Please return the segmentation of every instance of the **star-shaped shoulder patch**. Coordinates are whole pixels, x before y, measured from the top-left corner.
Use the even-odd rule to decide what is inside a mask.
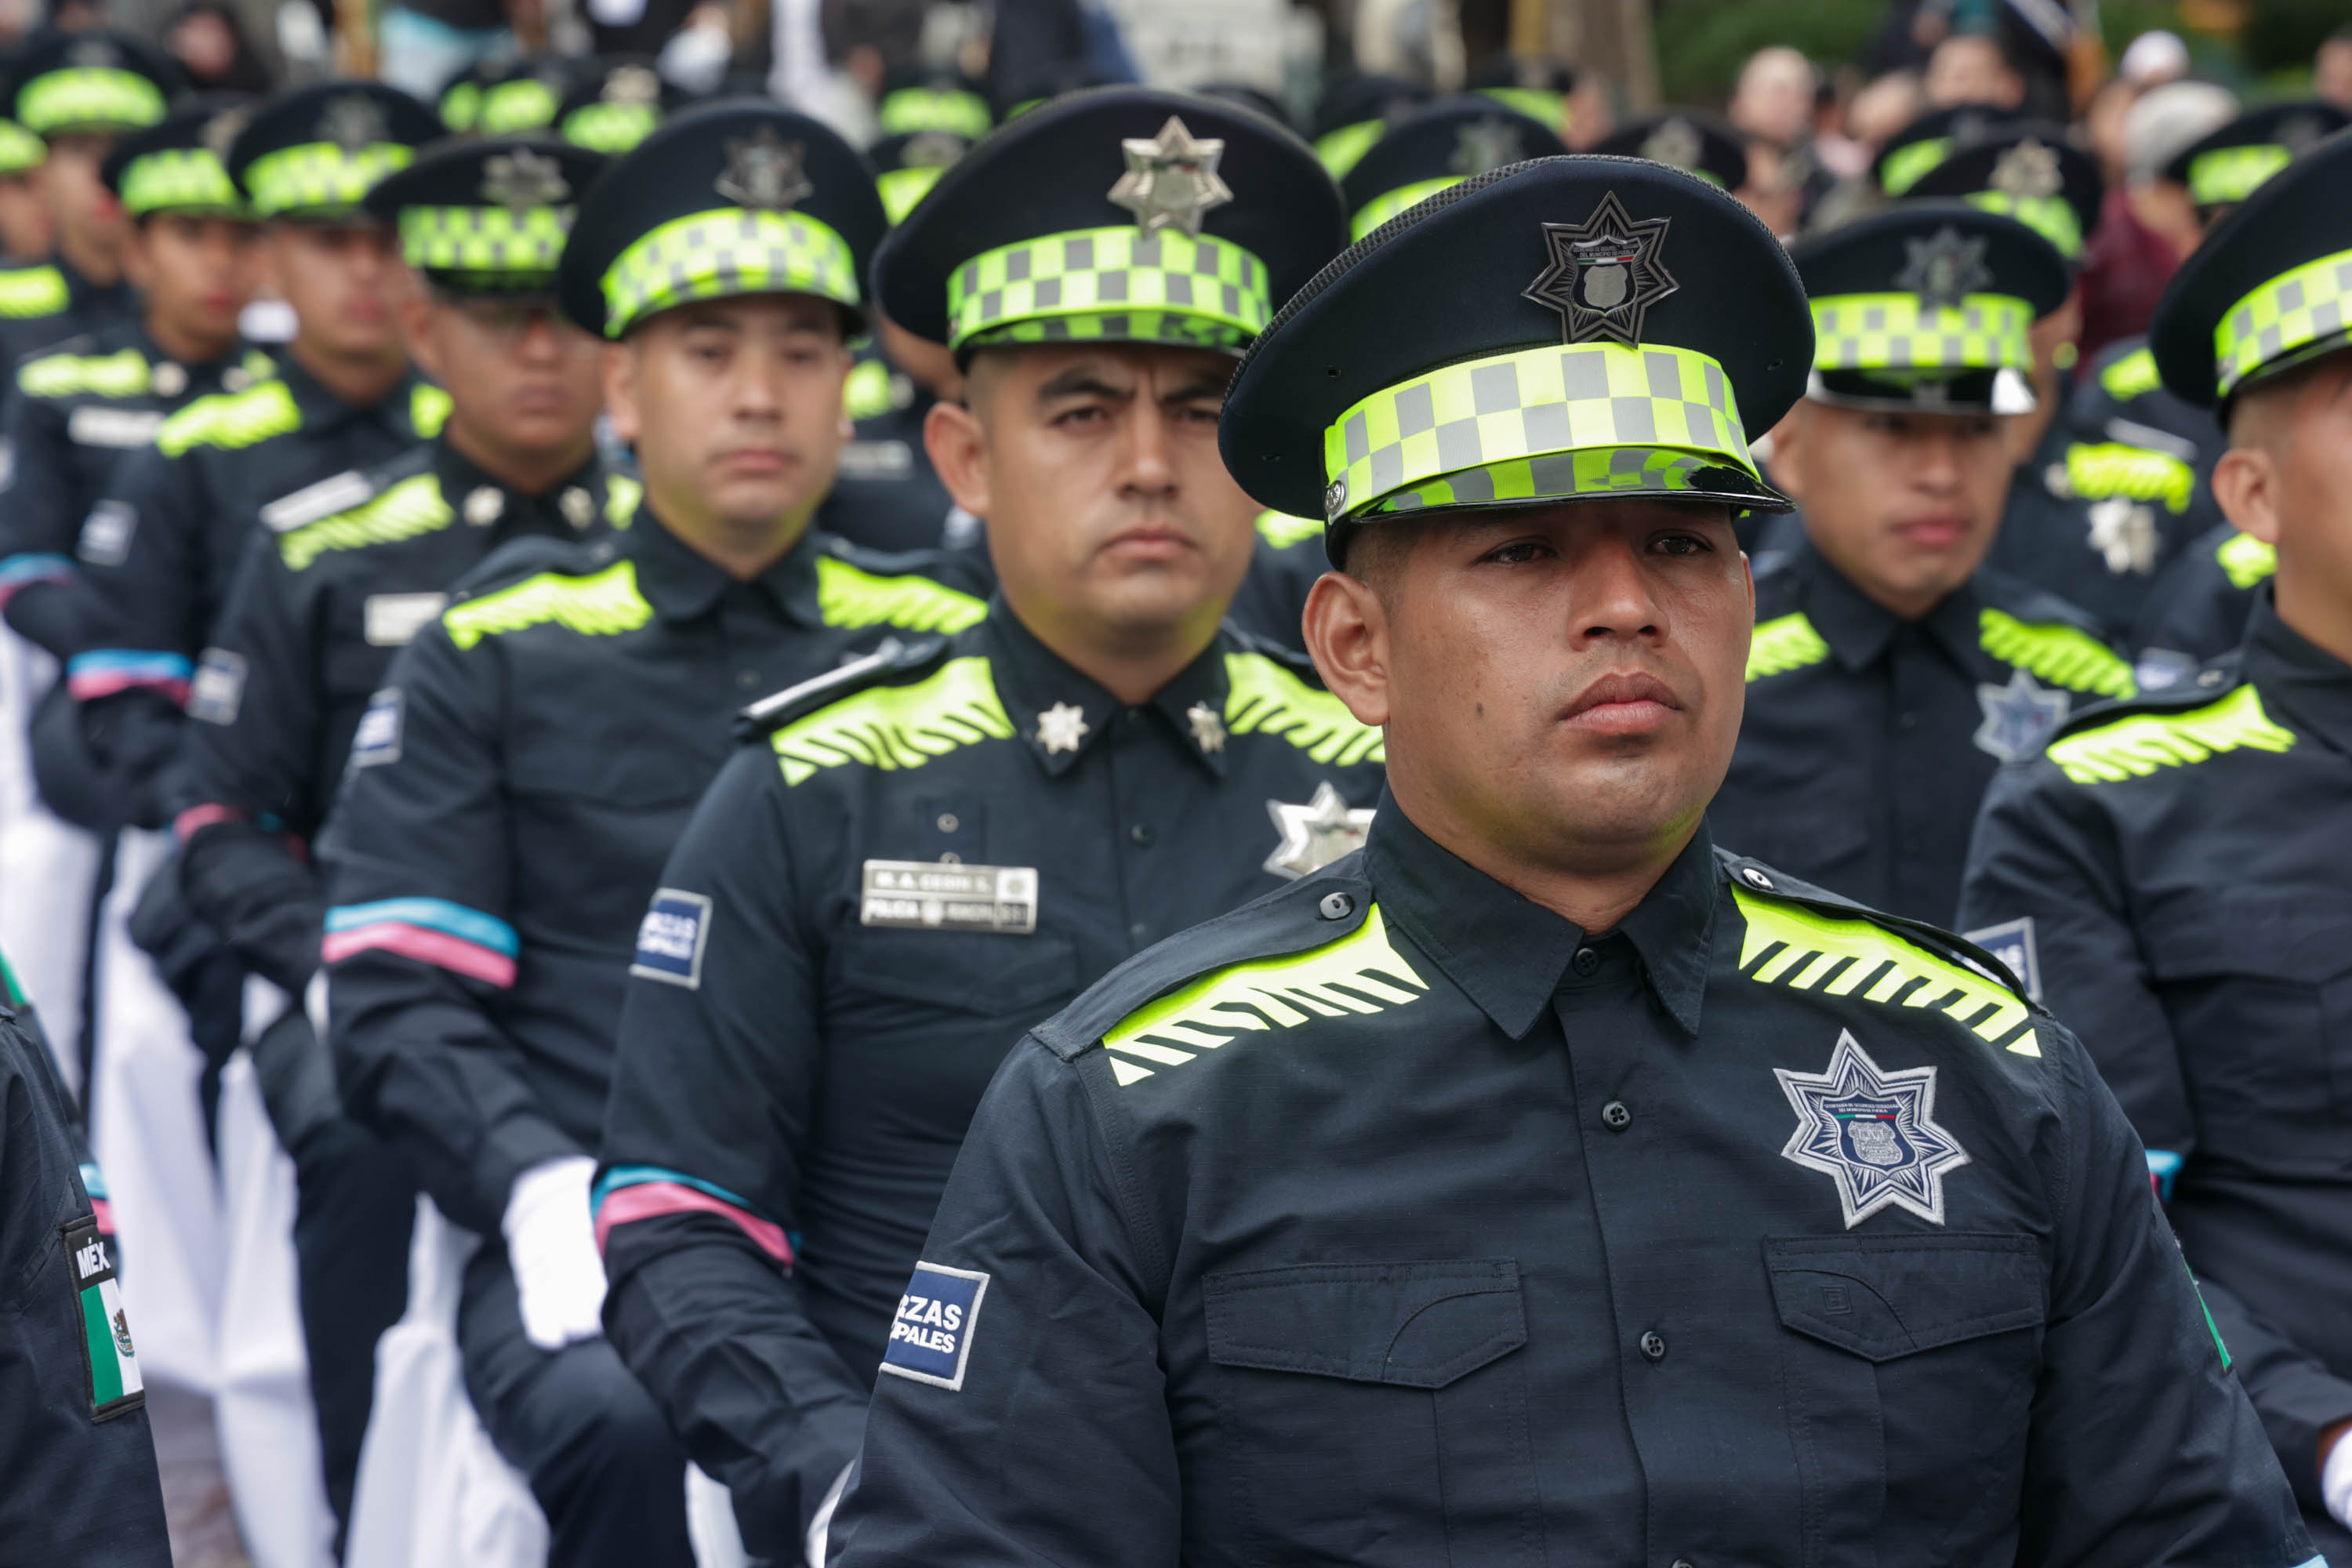
[[[1627,347],[1639,347],[1646,309],[1677,291],[1679,286],[1662,263],[1663,245],[1671,219],[1633,219],[1611,190],[1582,225],[1543,224],[1541,227],[1549,260],[1544,271],[1523,291],[1524,297],[1559,311],[1563,318],[1564,342],[1572,343],[1606,336]]]
[[[1983,259],[1988,240],[1981,237],[1963,238],[1953,226],[1947,226],[1927,239],[1905,239],[1907,263],[1895,280],[1898,289],[1916,294],[1921,310],[1958,308],[1967,296],[1990,284],[1994,278]]]
[[[1224,144],[1222,139],[1195,139],[1179,117],[1171,116],[1155,139],[1122,139],[1121,147],[1128,168],[1107,195],[1108,200],[1134,214],[1139,226],[1146,235],[1171,226],[1197,237],[1207,211],[1233,201],[1233,192],[1217,173]]]
[[[715,184],[717,193],[746,209],[782,212],[814,193],[803,171],[804,145],[781,141],[772,126],[762,126],[749,139],[731,139],[727,142],[728,165]]]
[[[1776,1068],[1775,1075],[1798,1117],[1798,1125],[1781,1152],[1785,1159],[1833,1179],[1848,1229],[1888,1206],[1899,1207],[1939,1226],[1946,1222],[1942,1176],[1969,1163],[1971,1157],[1933,1117],[1937,1068],[1932,1066],[1889,1072],[1881,1070],[1849,1032],[1842,1031],[1828,1068],[1819,1075]]]

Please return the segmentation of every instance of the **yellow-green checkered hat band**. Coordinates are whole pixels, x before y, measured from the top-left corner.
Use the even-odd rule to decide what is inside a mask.
[[[889,222],[895,225],[905,217],[947,171],[944,166],[911,166],[884,172],[877,176],[877,192]]]
[[[2187,184],[2193,204],[2201,206],[2241,202],[2292,161],[2293,153],[2284,145],[2262,144],[2218,148],[2193,158],[2189,164]]]
[[[573,145],[614,156],[633,149],[662,123],[662,112],[657,105],[640,103],[598,103],[586,104],[564,118],[560,131],[563,138]]]
[[[1685,492],[1718,493],[1720,485],[1713,481],[1725,466],[1718,460],[1649,447],[1585,449],[1494,463],[1426,481],[1381,499],[1361,515],[1384,515],[1451,506],[1475,506],[1584,496]]]
[[[411,266],[426,270],[499,275],[551,274],[555,270],[576,211],[574,207],[533,206],[518,211],[501,207],[463,206],[413,206],[401,208],[399,219],[404,258]]]
[[[467,132],[475,129],[480,111],[481,89],[478,82],[463,81],[450,88],[442,97],[439,103],[439,112],[445,127],[453,132]]]
[[[1446,176],[1417,182],[1391,190],[1375,197],[1356,212],[1350,220],[1351,241],[1360,240],[1374,230],[1413,205],[1459,183],[1462,176]]]
[[[2347,318],[2352,318],[2352,249],[2305,263],[2262,284],[2224,314],[2214,338],[2220,395],[2226,396],[2258,369],[2313,348],[2344,342],[2347,337]]]
[[[137,216],[164,211],[196,211],[242,214],[246,202],[215,153],[204,148],[176,148],[159,151],[130,160],[120,176],[120,199],[126,213]]]
[[[2084,248],[2084,237],[2079,219],[2072,205],[2060,196],[2016,196],[2005,192],[1990,190],[1969,194],[1965,199],[1978,208],[2015,217],[2046,239],[2070,260],[2079,258]]]
[[[1826,372],[2029,370],[2032,361],[2029,332],[2032,319],[2030,302],[2011,296],[1972,293],[1957,307],[1923,309],[1916,293],[1883,293],[1821,297],[1811,301],[1816,337],[1814,369]]]
[[[332,142],[312,142],[283,148],[260,156],[246,166],[244,182],[255,214],[264,218],[288,213],[342,209],[355,206],[374,184],[387,175],[407,166],[414,160],[415,149],[401,143],[374,143],[351,153]]]
[[[726,207],[678,218],[652,230],[625,249],[604,276],[607,336],[617,337],[647,316],[692,301],[755,293],[793,292],[812,294],[853,307],[860,302],[856,268],[849,243],[835,229],[806,214]]]
[[[162,121],[166,107],[163,91],[154,81],[141,73],[109,68],[70,68],[44,73],[26,84],[17,97],[16,119],[28,131],[44,135],[72,129],[142,129]]]
[[[1756,476],[1730,383],[1718,363],[1694,351],[1672,347],[1589,344],[1530,349],[1444,367],[1381,392],[1355,405],[1326,431],[1327,512],[1333,521],[1364,512],[1397,492],[1444,476],[1459,486],[1465,470],[1591,451],[1662,448],[1696,458],[1698,467],[1734,467],[1753,480]]]
[[[1945,161],[1951,152],[1952,143],[1950,138],[1927,138],[1900,148],[1886,157],[1880,173],[1881,188],[1890,196],[1900,196],[1927,174]]]
[[[1176,340],[1238,346],[1263,331],[1272,314],[1267,268],[1254,254],[1215,236],[1191,237],[1165,230],[1150,235],[1122,226],[1047,236],[987,252],[958,267],[949,281],[950,346],[957,349],[984,334],[998,342],[1014,323],[1043,321],[1078,321],[1089,317],[1194,321]],[[1070,338],[1130,335],[1127,332],[1087,331],[1072,324],[1059,334]]]
[[[957,346],[975,349],[1005,344],[1099,342],[1121,342],[1196,347],[1230,352],[1244,346],[1248,335],[1235,328],[1196,314],[1160,310],[1105,312],[1022,321],[977,332]]]
[[[877,112],[880,133],[886,136],[931,131],[950,132],[973,142],[985,137],[993,125],[987,102],[973,93],[908,89],[887,93]]]
[[[493,85],[484,92],[474,128],[485,135],[499,135],[541,129],[552,123],[560,106],[560,97],[549,85],[534,78],[523,78]]]
[[[13,121],[0,120],[0,177],[22,174],[40,165],[47,158],[47,145],[41,139]]]

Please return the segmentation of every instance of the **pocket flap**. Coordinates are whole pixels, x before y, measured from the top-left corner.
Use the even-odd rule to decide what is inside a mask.
[[[1221,1365],[1296,1373],[1427,1389],[1440,1388],[1522,1346],[1528,1338],[1517,1261],[1505,1258],[1426,1262],[1408,1261],[1314,1265],[1206,1276],[1206,1330],[1211,1358]]]
[[[1979,1337],[2038,1325],[2045,1314],[2042,1274],[2038,1247],[2030,1236],[1959,1235],[1767,1238],[1764,1245],[1777,1310],[1788,1328],[1876,1363]]]

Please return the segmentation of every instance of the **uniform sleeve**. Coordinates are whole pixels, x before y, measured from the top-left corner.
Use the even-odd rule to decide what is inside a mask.
[[[513,852],[503,775],[494,645],[460,653],[436,623],[400,653],[360,739],[323,847],[329,901],[321,954],[329,975],[331,1044],[348,1110],[403,1151],[422,1184],[454,1221],[485,1234],[496,1234],[515,1176],[541,1161],[584,1153],[562,1131],[530,1088],[519,1049],[498,1018],[501,1000],[513,987],[520,944],[509,915],[508,864]]]
[[[67,471],[67,427],[59,411],[47,402],[21,395],[14,400],[5,419],[5,437],[14,460],[0,506],[0,610],[13,630],[63,659],[77,649],[82,597],[71,556],[80,520]]]
[[[2322,1432],[2352,1416],[2352,1383],[2336,1374],[2322,1361],[2303,1349],[2226,1287],[2207,1279],[2200,1288],[2238,1381],[2247,1393],[2298,1498],[2309,1514],[2325,1511],[2317,1441]]]
[[[191,908],[257,971],[289,991],[299,992],[318,965],[325,900],[318,879],[289,837],[315,828],[321,804],[308,800],[320,740],[319,651],[297,600],[297,579],[285,568],[270,534],[257,532],[247,548],[190,701],[184,754],[189,804],[177,815],[184,891]]]
[[[2315,1556],[2263,1426],[2234,1376],[2193,1280],[2145,1179],[2140,1144],[2078,1044],[2061,1028],[2041,1034],[2056,1100],[2056,1153],[2044,1172],[2059,1200],[2042,1371],[2031,1408],[2018,1563],[2056,1568],[2142,1568],[2226,1563],[2297,1568]]]
[[[845,1568],[938,1562],[961,1565],[1060,1563],[1175,1565],[1181,1543],[1180,1481],[1151,1302],[1164,1286],[1145,1280],[1138,1247],[1080,1072],[1032,1039],[1016,1047],[981,1104],[899,1313],[869,1410],[859,1475],[833,1526]]]
[[[201,628],[195,626],[201,498],[198,466],[188,457],[167,458],[152,448],[126,460],[110,491],[81,522],[77,540],[78,564],[90,597],[81,645],[68,662],[68,689],[83,709],[85,730],[97,757],[124,776],[142,826],[159,826],[169,817],[173,786],[167,775],[175,757]]]
[[[807,1317],[792,1270],[802,1174],[824,1050],[814,994],[823,956],[795,915],[798,903],[774,758],[762,748],[739,752],[709,790],[671,857],[644,925],[622,1021],[595,1208],[610,1286],[605,1311],[610,1340],[660,1405],[693,1458],[729,1488],[752,1554],[796,1563],[808,1521],[856,1450],[866,1395],[863,1385]]]

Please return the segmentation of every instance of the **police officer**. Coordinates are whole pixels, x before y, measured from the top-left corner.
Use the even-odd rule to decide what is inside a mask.
[[[2007,418],[2028,402],[2029,322],[2055,307],[2067,288],[2064,269],[2049,246],[2017,221],[1956,204],[1906,204],[1796,246],[1791,255],[1810,294],[1818,338],[1806,397],[1775,434],[1772,476],[1802,508],[1799,541],[1759,569],[1746,725],[1712,817],[1718,835],[1847,896],[1920,920],[1949,920],[1969,833],[1983,789],[1998,763],[2031,754],[2077,700],[2130,694],[2132,672],[2078,609],[1980,563],[1992,542],[2010,471]]]
[[[2195,405],[2218,407],[2231,445],[2214,470],[2214,489],[2234,524],[2277,552],[2276,581],[2259,591],[2242,647],[2156,698],[2080,716],[2032,763],[1996,781],[1971,850],[1960,917],[2076,1027],[2147,1144],[2148,1168],[2319,1546],[2334,1560],[2352,1552],[2352,1222],[2343,1140],[2345,934],[2352,921],[2352,363],[2336,309],[2352,275],[2352,214],[2340,195],[2352,175],[2352,142],[2339,137],[2274,177],[2184,265],[2157,311],[2150,341],[2168,389]]]
[[[579,198],[605,160],[550,139],[502,138],[452,145],[385,179],[368,193],[362,210],[401,235],[402,255],[422,281],[404,306],[405,335],[417,365],[451,391],[452,411],[435,441],[318,485],[254,533],[219,625],[197,668],[188,737],[189,805],[177,816],[186,903],[252,971],[299,996],[317,968],[324,900],[316,870],[299,847],[319,838],[363,711],[400,646],[443,608],[449,586],[508,539],[591,537],[635,510],[637,485],[602,471],[592,430],[602,400],[598,340],[561,317],[552,300],[555,265]],[[341,1114],[326,1052],[298,1011],[253,1045],[262,1096],[298,1174],[303,1316],[331,1504],[345,1520],[372,1394],[373,1341],[403,1310],[412,1186],[390,1149]]]
[[[2074,1040],[1939,931],[1851,905],[1711,844],[1703,814],[1738,731],[1750,595],[1730,512],[1781,503],[1751,468],[1743,422],[1773,423],[1803,389],[1810,336],[1801,286],[1769,232],[1712,185],[1633,159],[1538,160],[1408,215],[1293,301],[1238,372],[1221,426],[1229,463],[1262,501],[1296,513],[1325,501],[1336,561],[1307,608],[1316,663],[1359,719],[1385,728],[1390,784],[1361,854],[1138,957],[1015,1047],[982,1104],[894,1321],[841,1531],[846,1564],[1307,1561],[1358,1563],[2306,1563],[2311,1547],[2146,1188],[2138,1146]]]
[[[54,228],[31,179],[47,156],[46,143],[12,120],[0,119],[0,282],[13,279],[20,268],[42,265],[51,252]],[[13,62],[0,65],[0,80],[13,68]]]
[[[946,179],[877,258],[878,303],[895,319],[941,331],[968,366],[968,407],[933,412],[931,448],[964,503],[987,515],[1000,589],[985,623],[757,706],[757,742],[729,763],[671,857],[640,932],[603,1148],[597,1215],[613,1287],[606,1317],[614,1343],[702,1465],[730,1486],[748,1550],[790,1563],[855,1451],[874,1367],[973,1104],[1019,1034],[1143,946],[1294,879],[1354,846],[1380,786],[1379,745],[1297,659],[1218,626],[1251,558],[1256,506],[1228,476],[1213,437],[1232,355],[1340,245],[1339,204],[1307,145],[1256,116],[1184,95],[1127,87],[1070,97],[1024,116]],[[1024,275],[1062,283],[1062,300],[999,283]],[[1213,295],[1192,279],[1234,279]]]
[[[153,125],[165,119],[167,102],[184,82],[172,59],[142,40],[112,32],[54,33],[27,48],[16,63],[10,96],[16,123],[45,141],[47,153],[32,177],[54,226],[55,256],[45,263],[0,274],[0,364],[12,369],[24,355],[72,336],[111,327],[138,314],[139,301],[122,272],[126,219],[101,179],[101,165],[116,137]]]
[[[217,110],[199,106],[116,142],[101,171],[131,226],[123,262],[141,289],[143,315],[58,344],[18,368],[6,421],[15,469],[0,515],[0,605],[10,629],[40,651],[20,650],[16,688],[0,695],[11,716],[0,752],[29,747],[27,776],[37,784],[0,815],[0,934],[48,1016],[51,1037],[76,1082],[88,1032],[83,984],[89,946],[90,904],[105,877],[107,853],[126,810],[120,791],[88,754],[71,697],[56,673],[78,647],[85,601],[72,557],[78,531],[128,457],[150,444],[164,416],[191,401],[276,374],[268,357],[238,341],[238,315],[249,296],[252,226],[216,153],[205,143]]]
[[[116,1276],[116,1259],[78,1170],[79,1140],[66,1095],[5,959],[0,959],[0,1187],[9,1197],[0,1215],[0,1266],[11,1285],[0,1311],[0,1397],[9,1415],[0,1428],[0,1568],[45,1568],[62,1563],[102,1563],[128,1568],[170,1568],[172,1560],[140,1365]]]
[[[631,150],[687,100],[682,91],[660,77],[650,60],[617,57],[586,63],[557,107],[553,127],[566,142],[614,157]]]
[[[1548,126],[1483,95],[1446,99],[1416,111],[1394,124],[1350,168],[1339,184],[1348,209],[1350,239],[1360,239],[1411,206],[1463,181],[1529,158],[1564,153],[1568,149]],[[1319,553],[1320,529],[1318,525],[1315,541]]]
[[[527,1476],[551,1522],[553,1564],[687,1564],[682,1453],[647,1395],[598,1335],[604,1285],[587,1203],[629,952],[660,868],[696,800],[728,755],[730,713],[751,695],[816,676],[888,637],[961,628],[984,615],[981,600],[852,551],[806,527],[838,452],[845,335],[860,309],[859,279],[884,224],[868,167],[832,132],[805,117],[750,101],[679,115],[613,165],[583,202],[562,254],[558,293],[573,321],[605,338],[606,412],[640,457],[646,495],[633,523],[613,542],[520,541],[483,563],[401,653],[360,724],[322,856],[330,900],[323,949],[340,1081],[350,1114],[392,1144],[447,1216],[486,1238],[467,1270],[457,1325],[469,1393],[492,1439]]]

